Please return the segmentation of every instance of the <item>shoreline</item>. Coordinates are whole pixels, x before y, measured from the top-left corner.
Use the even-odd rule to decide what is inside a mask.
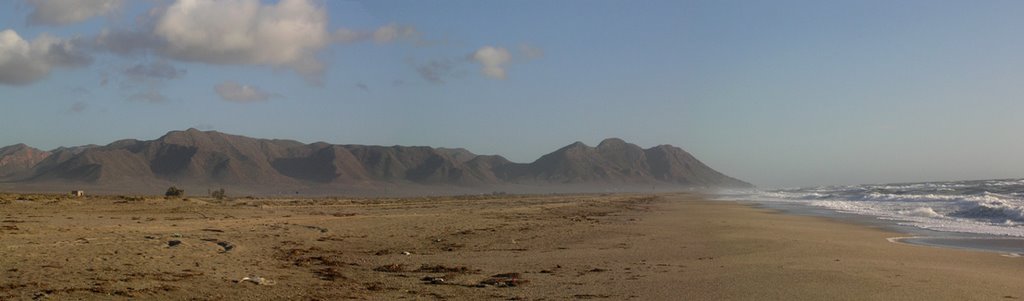
[[[940,231],[901,224],[901,220],[877,218],[878,217],[841,212],[802,204],[788,203],[775,203],[741,199],[739,200],[722,200],[751,206],[755,208],[759,208],[777,211],[781,214],[789,214],[799,216],[811,216],[828,218],[843,222],[850,222],[870,227],[877,227],[904,234],[900,236],[892,237],[891,242],[931,247],[958,249],[998,253],[1010,256],[1019,256],[1024,253],[1024,237],[1019,237],[980,233]],[[710,195],[709,200],[714,198]]]
[[[558,299],[655,300],[773,299],[777,300],[868,299],[906,299],[947,300],[1024,298],[1024,286],[1018,276],[1024,260],[991,253],[893,243],[885,239],[901,235],[893,231],[828,218],[792,215],[735,202],[710,200],[695,194],[636,195],[512,196],[465,199],[448,198],[320,200],[294,199],[217,201],[208,199],[123,201],[118,199],[44,200],[0,203],[0,249],[6,255],[0,258],[0,299],[169,300],[189,299],[204,300],[235,299],[272,300],[347,299],[521,300]]]
[[[993,252],[890,242],[889,238],[907,235],[887,227],[817,215],[798,215],[767,208],[761,208],[746,202],[730,201],[699,200],[680,204],[678,209],[699,211],[695,215],[703,215],[703,221],[714,220],[713,214],[721,215],[724,224],[737,224],[736,229],[706,228],[707,236],[730,239],[711,239],[721,252],[740,253],[735,256],[722,256],[721,270],[736,264],[745,266],[725,273],[739,276],[740,287],[725,286],[692,297],[698,299],[789,299],[807,300],[838,299],[860,300],[871,299],[889,300],[896,299],[947,300],[984,299],[1018,299],[1024,291],[1024,284],[1019,283],[1016,270],[1024,263],[1019,258]],[[721,279],[721,271],[705,270],[712,278]],[[775,293],[765,293],[764,288]]]

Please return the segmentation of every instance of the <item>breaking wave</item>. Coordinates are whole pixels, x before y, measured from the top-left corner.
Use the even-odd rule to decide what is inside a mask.
[[[882,219],[898,221],[902,224],[940,231],[977,233],[1024,237],[1024,179],[999,180],[943,182],[818,187],[764,191],[759,191],[742,198],[765,202],[782,202],[800,204],[842,212],[876,217]]]

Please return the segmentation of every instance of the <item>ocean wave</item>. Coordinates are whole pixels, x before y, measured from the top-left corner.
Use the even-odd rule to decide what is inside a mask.
[[[992,180],[899,184],[883,184],[844,186],[829,186],[752,192],[746,199],[769,203],[780,202],[817,207],[839,212],[870,216],[916,227],[941,231],[981,233],[1024,237],[1024,179]]]
[[[902,215],[918,217],[943,217],[943,215],[936,212],[932,208],[928,207],[920,207],[910,210],[900,211],[901,216]]]
[[[981,193],[973,195],[953,194],[909,194],[874,193],[858,196],[854,196],[851,198],[855,200],[870,201],[901,202],[934,202],[938,201],[961,202],[965,201],[988,202],[1002,201],[1014,198],[1006,195],[982,191]]]
[[[1024,207],[1003,201],[975,201],[973,202],[963,202],[960,204],[961,208],[949,214],[949,216],[964,218],[987,220],[994,222],[1004,222],[1008,221],[1019,222],[1024,222]]]

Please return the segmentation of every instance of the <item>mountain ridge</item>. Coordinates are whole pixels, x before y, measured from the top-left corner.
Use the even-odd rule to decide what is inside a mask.
[[[531,163],[515,163],[499,155],[478,155],[462,148],[436,148],[424,146],[388,146],[299,142],[285,139],[261,139],[212,131],[188,130],[172,131],[154,140],[123,139],[106,145],[56,149],[46,152],[21,144],[0,148],[0,162],[11,162],[6,165],[0,164],[0,181],[12,187],[89,187],[113,191],[149,190],[166,185],[203,186],[208,187],[225,186],[246,191],[343,191],[399,191],[403,189],[468,191],[494,189],[520,191],[543,190],[604,191],[615,189],[637,190],[644,189],[747,188],[753,185],[715,171],[682,149],[667,144],[644,149],[618,138],[607,138],[594,147],[576,142],[544,155]]]

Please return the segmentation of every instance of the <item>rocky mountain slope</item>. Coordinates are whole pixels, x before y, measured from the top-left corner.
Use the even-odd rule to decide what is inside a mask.
[[[515,163],[496,155],[477,155],[460,148],[437,148],[414,146],[335,145],[321,142],[309,144],[288,140],[259,139],[208,131],[191,130],[174,131],[152,141],[120,140],[107,145],[57,149],[47,153],[21,144],[0,149],[0,181],[16,186],[72,185],[116,188],[129,191],[134,187],[157,187],[168,184],[243,187],[261,191],[303,189],[352,189],[375,190],[407,187],[516,188],[571,186],[581,190],[598,190],[609,187],[640,187],[655,186],[685,188],[752,187],[748,183],[729,177],[710,168],[680,148],[664,145],[644,149],[619,139],[606,139],[594,148],[577,142],[545,155],[531,163]]]

